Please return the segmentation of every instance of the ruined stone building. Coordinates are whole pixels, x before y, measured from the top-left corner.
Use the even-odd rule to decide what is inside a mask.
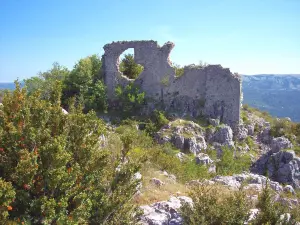
[[[210,65],[203,67],[192,65],[184,67],[184,74],[179,77],[175,77],[175,70],[171,65],[169,58],[170,53],[174,46],[174,44],[170,42],[165,43],[161,48],[156,41],[125,41],[109,43],[104,46],[103,65],[104,79],[107,89],[109,98],[113,100],[115,93],[115,88],[119,85],[126,86],[130,81],[139,86],[141,90],[145,92],[146,97],[151,100],[147,107],[156,107],[151,102],[161,103],[163,109],[169,112],[173,112],[180,116],[185,116],[187,115],[195,117],[202,115],[212,118],[218,118],[222,122],[234,126],[239,125],[240,109],[241,87],[241,79],[239,75],[232,74],[229,69],[223,68],[219,65]],[[133,48],[135,62],[142,65],[144,69],[137,79],[133,80],[129,79],[119,71],[119,57],[123,52],[129,48]]]

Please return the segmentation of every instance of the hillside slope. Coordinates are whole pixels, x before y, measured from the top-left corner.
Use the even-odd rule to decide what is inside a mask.
[[[261,110],[268,111],[272,115],[278,117],[290,117],[294,121],[300,121],[300,75],[266,75],[260,74],[262,75],[243,76],[243,82],[242,86],[243,88],[244,104],[248,104],[253,107],[257,108]]]

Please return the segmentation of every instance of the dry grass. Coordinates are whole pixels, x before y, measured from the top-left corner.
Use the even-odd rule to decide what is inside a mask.
[[[160,201],[168,200],[171,196],[187,195],[189,190],[187,186],[181,183],[179,183],[171,179],[165,175],[164,176],[163,172],[150,167],[151,166],[146,166],[148,167],[143,168],[141,172],[142,176],[142,183],[141,194],[135,197],[135,203],[139,205],[142,205],[154,203]],[[156,178],[164,182],[164,185],[160,186],[155,185],[151,181],[152,178]]]

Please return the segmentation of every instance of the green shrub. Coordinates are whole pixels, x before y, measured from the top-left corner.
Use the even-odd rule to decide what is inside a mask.
[[[9,214],[9,211],[13,210],[12,206],[11,205],[13,202],[15,198],[16,193],[13,187],[11,182],[7,182],[0,177],[0,221],[4,223],[5,222],[7,222],[7,218]],[[2,147],[0,150],[0,151],[4,151]],[[0,157],[2,156],[1,154]]]
[[[8,93],[4,96],[0,113],[0,215],[4,220],[7,215],[10,221],[38,224],[131,224],[135,224],[133,216],[137,211],[135,206],[131,204],[130,200],[136,191],[137,182],[133,178],[134,173],[138,171],[140,165],[130,162],[120,167],[121,153],[113,158],[111,152],[99,147],[99,136],[105,133],[105,124],[96,117],[95,113],[82,114],[81,109],[70,105],[69,114],[64,114],[60,106],[61,93],[58,84],[53,91],[49,101],[42,100],[37,92],[27,97],[26,90],[17,85],[13,93]]]
[[[234,154],[233,150],[228,148],[223,148],[222,151],[222,155],[220,159],[221,160],[216,163],[216,166],[217,174],[226,175],[231,175],[240,173],[244,171],[248,171],[251,165],[251,160],[250,156],[246,154],[242,154],[238,153]]]
[[[150,162],[157,168],[161,170],[165,170],[173,174],[177,177],[180,182],[185,182],[196,179],[208,178],[211,176],[208,172],[206,166],[202,165],[197,165],[194,160],[188,159],[182,162],[174,154],[178,152],[173,149],[171,145],[157,145],[152,148],[148,149],[146,153]]]
[[[160,128],[169,123],[169,121],[166,117],[163,111],[155,110],[154,111],[150,119],[146,125],[146,132],[151,136],[153,136]]]
[[[254,150],[256,146],[253,140],[250,136],[247,136],[245,140],[245,143],[249,146],[250,150]]]
[[[233,193],[232,193],[225,189],[217,186],[208,186],[200,185],[193,188],[190,195],[193,201],[193,207],[186,203],[181,209],[182,216],[183,218],[184,224],[193,225],[203,224],[204,225],[217,225],[222,224],[241,225],[248,220],[249,216],[250,205],[245,193],[242,189]]]
[[[274,201],[274,194],[268,185],[268,181],[264,187],[262,192],[259,195],[257,206],[257,208],[261,211],[251,223],[255,225],[270,224],[275,224],[273,225],[279,224],[280,220],[280,216],[284,213],[284,211],[282,207],[279,203]]]
[[[107,99],[107,94],[106,89],[107,89],[102,80],[98,80],[92,85],[88,88],[88,92],[86,93],[84,97],[85,111],[96,110],[94,111],[101,112],[106,111],[108,106]]]
[[[119,105],[118,110],[122,110],[123,115],[124,114],[130,114],[135,113],[140,109],[141,109],[143,105],[145,102],[145,93],[140,91],[140,89],[132,83],[129,83],[128,85],[124,87],[120,86],[120,85],[116,87],[115,92]]]

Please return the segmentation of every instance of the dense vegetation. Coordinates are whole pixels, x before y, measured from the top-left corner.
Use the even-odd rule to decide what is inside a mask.
[[[95,54],[78,61],[71,71],[55,62],[50,70],[29,79],[25,80],[25,88],[21,88],[17,81],[15,91],[7,91],[1,95],[3,104],[0,109],[0,223],[25,224],[137,224],[139,212],[137,206],[142,203],[151,201],[152,196],[136,197],[140,181],[145,185],[148,171],[165,171],[176,176],[176,182],[173,186],[183,188],[188,181],[207,179],[217,175],[230,175],[249,170],[251,163],[250,153],[255,153],[256,147],[254,142],[249,136],[245,141],[251,149],[245,154],[235,152],[230,148],[223,148],[221,156],[217,157],[216,152],[208,146],[207,154],[216,161],[216,173],[209,173],[207,167],[196,164],[193,155],[187,155],[187,160],[181,161],[175,155],[180,151],[170,144],[158,145],[153,139],[157,131],[172,120],[166,113],[158,110],[153,111],[152,115],[146,118],[138,113],[147,100],[144,93],[137,87],[132,84],[116,88],[116,101],[108,102],[101,69],[101,59]],[[234,192],[217,187],[209,188],[202,186],[189,190],[195,205],[191,207],[187,205],[181,210],[186,224],[220,224],[242,224],[248,219],[250,206],[244,191]],[[243,109],[242,118],[247,124],[247,112],[255,113],[271,122],[271,131],[273,136],[285,135],[291,139],[296,147],[300,142],[300,125],[287,120],[276,120],[268,115],[245,105]],[[272,192],[267,188],[261,193],[257,207],[262,213],[253,224],[276,224],[284,210],[272,202]],[[120,70],[131,79],[136,79],[142,68],[135,64],[132,55],[126,55],[120,66]],[[155,193],[155,200],[165,200],[166,197],[159,188]],[[203,119],[196,121],[205,129],[212,129]],[[178,77],[184,74],[184,69],[175,65]],[[98,117],[109,116],[111,127]],[[133,177],[140,170],[144,177],[142,181]],[[172,187],[168,191],[173,195],[176,191]],[[299,216],[293,211],[293,218]],[[143,192],[151,192],[146,187]],[[69,112],[64,114],[62,107]],[[245,143],[235,142],[238,146]]]
[[[60,103],[61,91],[57,82],[56,89],[52,90],[47,101],[37,92],[28,96],[25,89],[21,89],[17,83],[15,91],[4,96],[0,117],[0,173],[1,177],[0,188],[0,217],[2,222],[8,220],[38,224],[64,224],[85,223],[116,224],[116,220],[122,224],[133,223],[132,216],[135,211],[135,207],[131,205],[129,200],[135,192],[136,182],[133,178],[133,174],[139,170],[139,164],[129,162],[123,165],[119,158],[127,156],[125,152],[110,151],[100,147],[99,136],[106,133],[106,129],[104,123],[96,117],[94,112],[83,114],[80,106],[76,107],[72,103],[69,107],[69,114],[63,114]]]

